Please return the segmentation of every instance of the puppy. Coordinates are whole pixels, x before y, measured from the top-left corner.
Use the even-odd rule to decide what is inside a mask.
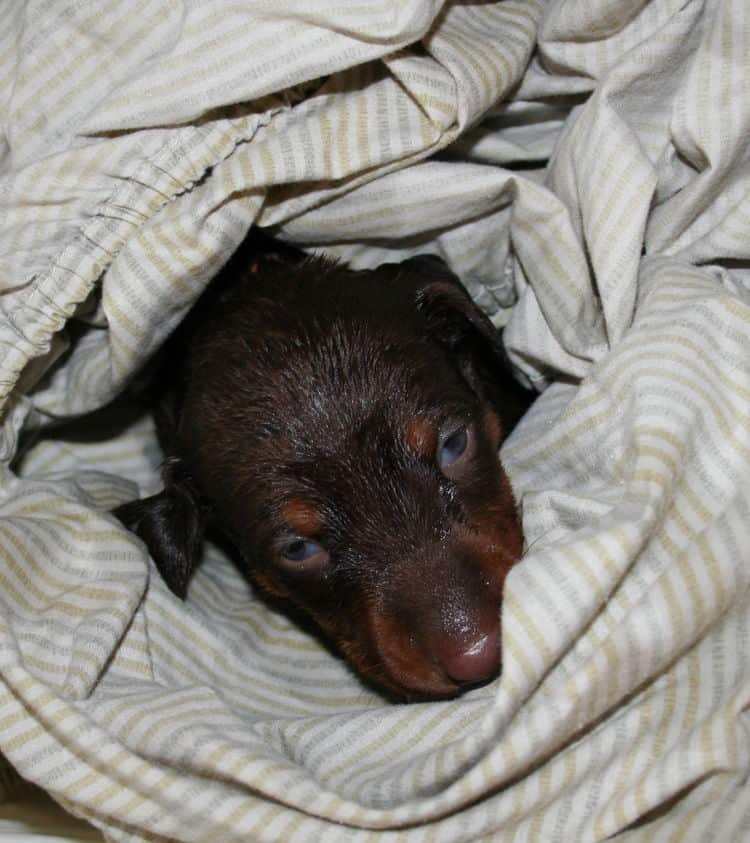
[[[499,334],[440,258],[425,256],[361,271],[278,244],[266,244],[261,252],[252,240],[233,257],[174,338],[154,416],[166,456],[161,494],[122,506],[117,514],[142,537],[168,586],[181,597],[200,558],[205,527],[212,522],[229,538],[257,586],[302,608],[364,676],[406,697],[443,697],[496,675],[500,667],[499,614],[504,577],[522,552],[522,534],[511,488],[498,459],[498,448],[530,400],[511,375]]]

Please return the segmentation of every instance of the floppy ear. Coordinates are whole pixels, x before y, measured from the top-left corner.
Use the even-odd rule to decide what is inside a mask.
[[[434,256],[419,256],[406,261],[426,279],[418,288],[415,297],[416,306],[425,316],[428,331],[434,340],[448,350],[468,383],[475,392],[493,404],[505,422],[507,433],[527,408],[533,397],[514,377],[502,339],[502,331],[496,328],[484,312],[475,304],[462,284],[441,259]]]
[[[189,581],[201,558],[206,518],[205,510],[188,479],[177,477],[179,462],[172,458],[165,465],[165,487],[163,491],[148,498],[132,501],[117,508],[113,513],[144,541],[158,569],[171,591],[180,598],[185,598]]]

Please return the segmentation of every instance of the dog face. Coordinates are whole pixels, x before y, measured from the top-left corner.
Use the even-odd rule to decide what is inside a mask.
[[[256,584],[306,611],[361,673],[392,690],[412,696],[446,696],[499,670],[499,610],[504,577],[522,550],[522,535],[510,486],[497,457],[498,447],[528,401],[508,373],[497,334],[441,260],[423,257],[362,272],[281,247],[249,259],[241,252],[229,264],[210,299],[196,308],[183,333],[170,371],[170,385],[157,406],[157,422],[167,455],[164,493],[126,506],[121,514],[142,535],[168,584],[181,595],[199,556],[204,524],[211,518],[234,542]]]

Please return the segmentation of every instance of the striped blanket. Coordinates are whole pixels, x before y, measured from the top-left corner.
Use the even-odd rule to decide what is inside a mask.
[[[404,841],[738,841],[750,839],[750,284],[750,10],[745,0],[508,0],[502,2],[231,0],[5,0],[0,7],[0,514],[0,750],[9,767],[115,841]],[[522,511],[528,552],[508,578],[502,614],[503,672],[498,681],[451,701],[400,705],[383,700],[313,639],[258,600],[219,549],[210,547],[185,604],[166,590],[141,544],[108,514],[112,506],[158,488],[159,454],[150,417],[127,404],[89,415],[113,401],[169,334],[253,223],[363,267],[425,251],[445,256],[504,335],[518,372],[542,394],[503,451]]]

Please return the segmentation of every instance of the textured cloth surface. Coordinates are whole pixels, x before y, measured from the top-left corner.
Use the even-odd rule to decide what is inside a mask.
[[[4,0],[0,35],[0,388],[4,411],[0,450],[0,751],[14,769],[116,841],[459,841],[750,840],[750,657],[750,96],[750,11],[745,0],[509,0],[474,4],[375,0],[366,4],[200,0]],[[505,336],[517,369],[543,393],[503,450],[522,510],[529,551],[508,578],[502,612],[503,672],[498,680],[453,701],[394,706],[360,684],[342,662],[260,601],[219,550],[209,548],[184,605],[168,592],[141,545],[107,511],[158,486],[159,455],[150,419],[125,409],[60,428],[56,423],[105,406],[159,346],[254,222],[363,266],[428,250],[444,255]]]

